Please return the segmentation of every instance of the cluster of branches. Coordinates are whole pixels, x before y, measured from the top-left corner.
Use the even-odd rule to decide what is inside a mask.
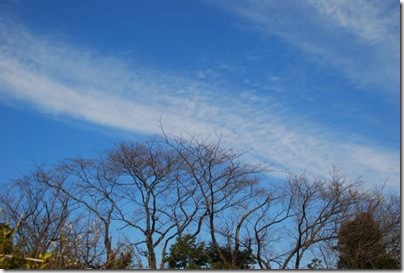
[[[242,153],[225,148],[220,137],[213,140],[193,138],[187,139],[163,135],[143,142],[121,144],[93,159],[76,158],[67,160],[51,168],[39,167],[30,174],[11,183],[0,195],[1,220],[6,226],[7,236],[1,239],[12,247],[2,248],[0,262],[17,257],[36,259],[41,262],[21,262],[18,267],[33,268],[92,268],[99,269],[122,268],[191,268],[197,266],[201,268],[233,268],[290,269],[307,268],[307,262],[315,258],[325,268],[336,268],[339,258],[338,236],[341,224],[353,220],[360,213],[371,213],[381,226],[380,242],[396,259],[400,254],[400,237],[399,203],[380,194],[363,191],[358,181],[352,182],[338,172],[333,170],[329,178],[310,179],[303,175],[292,176],[285,182],[271,183],[265,175],[266,168],[241,162]],[[186,251],[205,255],[210,262],[191,263]],[[175,251],[180,244],[187,246],[181,251]],[[210,241],[207,252],[203,241]],[[15,269],[19,263],[8,261]]]

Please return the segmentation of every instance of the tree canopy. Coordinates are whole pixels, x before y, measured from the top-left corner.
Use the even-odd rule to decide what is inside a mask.
[[[121,143],[93,158],[71,158],[51,167],[38,166],[32,172],[5,185],[0,196],[0,262],[2,268],[83,269],[151,268],[197,269],[201,268],[228,269],[247,269],[252,268],[271,269],[332,268],[396,268],[400,266],[400,214],[397,197],[384,195],[379,191],[362,190],[360,181],[351,181],[339,171],[333,170],[328,177],[312,178],[304,174],[291,175],[282,182],[272,182],[266,166],[246,163],[242,154],[226,147],[221,138],[211,139],[169,137],[165,135],[138,142]]]
[[[399,269],[399,261],[397,260],[386,251],[383,241],[382,232],[379,223],[374,220],[372,214],[368,213],[361,213],[356,216],[354,220],[345,222],[341,227],[339,231],[339,251],[340,255],[338,263],[338,268],[343,269]]]

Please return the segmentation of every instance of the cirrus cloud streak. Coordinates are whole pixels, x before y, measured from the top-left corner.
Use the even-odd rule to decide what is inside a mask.
[[[166,130],[178,135],[197,134],[205,136],[215,131],[226,136],[228,144],[235,147],[251,148],[250,158],[271,164],[275,175],[283,177],[287,172],[299,172],[305,170],[312,175],[326,175],[333,166],[340,168],[353,177],[361,176],[373,184],[380,183],[387,179],[389,187],[399,188],[399,152],[369,143],[358,137],[341,136],[338,132],[307,119],[299,118],[299,113],[288,112],[283,104],[266,95],[261,97],[240,91],[238,96],[234,96],[233,86],[229,86],[227,90],[220,89],[212,83],[207,83],[150,67],[143,64],[128,63],[119,58],[101,55],[66,42],[35,34],[23,27],[9,22],[1,22],[0,27],[0,38],[4,41],[0,46],[0,92],[3,102],[12,101],[18,103],[24,103],[45,114],[61,115],[107,127],[123,129],[135,133],[155,134],[160,132],[159,123],[161,119]]]

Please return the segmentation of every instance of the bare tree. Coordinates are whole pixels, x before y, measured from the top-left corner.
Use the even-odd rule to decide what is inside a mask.
[[[257,210],[247,222],[245,232],[251,242],[251,247],[259,268],[264,269],[280,268],[285,269],[291,268],[298,269],[307,266],[301,262],[308,257],[321,258],[326,266],[331,265],[330,259],[336,257],[335,248],[339,228],[342,222],[354,215],[356,205],[362,197],[359,190],[357,182],[352,183],[336,171],[332,171],[330,179],[316,179],[312,182],[304,175],[291,176],[285,184],[270,185],[268,190],[271,194],[270,200]]]
[[[181,167],[185,171],[184,176],[192,181],[193,184],[197,186],[193,195],[200,197],[200,203],[204,210],[207,218],[207,225],[211,238],[211,242],[213,247],[224,264],[230,267],[237,257],[240,245],[240,230],[243,223],[248,217],[264,204],[258,204],[251,207],[251,202],[254,198],[258,198],[258,191],[259,176],[265,168],[259,166],[242,163],[240,159],[243,153],[237,153],[230,149],[224,148],[221,136],[211,141],[194,137],[187,139],[177,137],[169,139],[166,135],[165,141],[169,145],[176,151],[180,158],[182,163]],[[229,240],[234,239],[234,255],[230,259],[224,254],[220,245],[218,235],[223,235],[224,239],[230,244]],[[243,212],[235,225],[233,230],[223,230],[227,223],[223,219],[233,211],[238,213]]]
[[[108,269],[113,264],[119,249],[112,246],[111,227],[116,200],[113,199],[113,193],[117,184],[116,177],[110,172],[103,159],[93,160],[78,158],[68,160],[53,169],[51,173],[44,175],[41,182],[51,188],[61,192],[74,202],[72,209],[76,210],[76,213],[82,216],[79,224],[76,220],[75,227],[76,232],[75,241],[79,237],[80,243],[76,242],[76,252],[80,252],[80,256],[85,267],[92,268],[103,268]]]
[[[342,224],[353,219],[360,213],[370,213],[380,227],[383,246],[389,256],[400,261],[400,208],[397,196],[384,194],[380,191],[362,191],[360,181],[351,182],[337,171],[333,170],[329,178],[310,179],[305,175],[293,175],[286,182],[272,183],[263,166],[246,164],[241,160],[244,154],[225,147],[221,137],[211,138],[192,137],[187,139],[167,136],[163,130],[163,136],[136,143],[123,143],[93,159],[78,158],[66,160],[55,167],[47,169],[39,167],[32,174],[15,181],[0,194],[1,221],[11,227],[15,227],[15,238],[24,253],[34,259],[43,259],[45,268],[89,268],[104,269],[133,267],[134,250],[146,259],[149,269],[165,268],[167,264],[168,250],[173,242],[184,235],[192,242],[197,242],[204,235],[209,237],[209,255],[220,268],[247,268],[256,263],[260,269],[297,269],[305,267],[310,260],[317,261],[312,265],[327,268],[334,268],[338,257],[337,246],[338,232]]]
[[[400,196],[390,193],[384,193],[384,186],[364,192],[361,202],[356,206],[356,217],[366,214],[371,216],[380,228],[381,236],[380,240],[382,245],[383,252],[389,257],[398,262],[401,262],[401,217]]]
[[[272,187],[270,198],[268,198],[266,203],[255,212],[254,217],[248,219],[246,227],[246,233],[253,249],[253,255],[260,269],[272,269],[274,264],[280,267],[281,259],[283,255],[274,250],[279,243],[285,232],[284,225],[293,216],[291,212],[293,199],[289,198],[290,196],[285,193],[285,185],[277,185],[276,187]]]
[[[298,269],[302,267],[301,262],[305,253],[309,250],[314,251],[316,247],[322,247],[324,244],[336,241],[339,228],[343,221],[350,218],[354,213],[354,207],[361,198],[358,188],[358,182],[350,183],[346,177],[333,170],[330,179],[316,179],[311,183],[305,175],[295,176],[291,177],[287,186],[289,198],[291,202],[291,211],[293,222],[289,223],[290,227],[290,235],[293,239],[289,250],[284,253],[284,258],[281,264],[281,269],[291,268]]]
[[[2,222],[8,223],[15,228],[16,244],[21,247],[25,256],[32,258],[40,258],[44,257],[46,253],[52,249],[52,243],[60,237],[64,226],[68,221],[70,214],[69,207],[70,199],[62,191],[49,188],[41,183],[43,173],[38,171],[30,175],[14,181],[3,192],[0,197],[1,214]]]
[[[144,238],[134,243],[140,253],[147,257],[149,268],[153,269],[157,268],[156,248],[163,246],[163,261],[168,241],[172,239],[190,223],[198,207],[188,212],[185,208],[187,201],[192,197],[186,189],[182,191],[179,184],[186,185],[179,177],[178,167],[179,163],[176,155],[155,138],[146,143],[140,144],[121,144],[115,150],[111,151],[108,158],[110,166],[119,177],[119,190],[117,194],[121,200],[116,206],[117,210],[116,217],[126,225],[141,233]],[[182,217],[177,212],[174,208],[181,210]],[[146,246],[146,251],[140,250],[142,245]]]

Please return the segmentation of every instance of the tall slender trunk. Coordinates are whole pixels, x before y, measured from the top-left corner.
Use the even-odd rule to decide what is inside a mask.
[[[157,269],[157,264],[156,257],[153,245],[153,240],[151,235],[149,231],[147,235],[146,233],[146,243],[148,251],[148,261],[149,269]]]

